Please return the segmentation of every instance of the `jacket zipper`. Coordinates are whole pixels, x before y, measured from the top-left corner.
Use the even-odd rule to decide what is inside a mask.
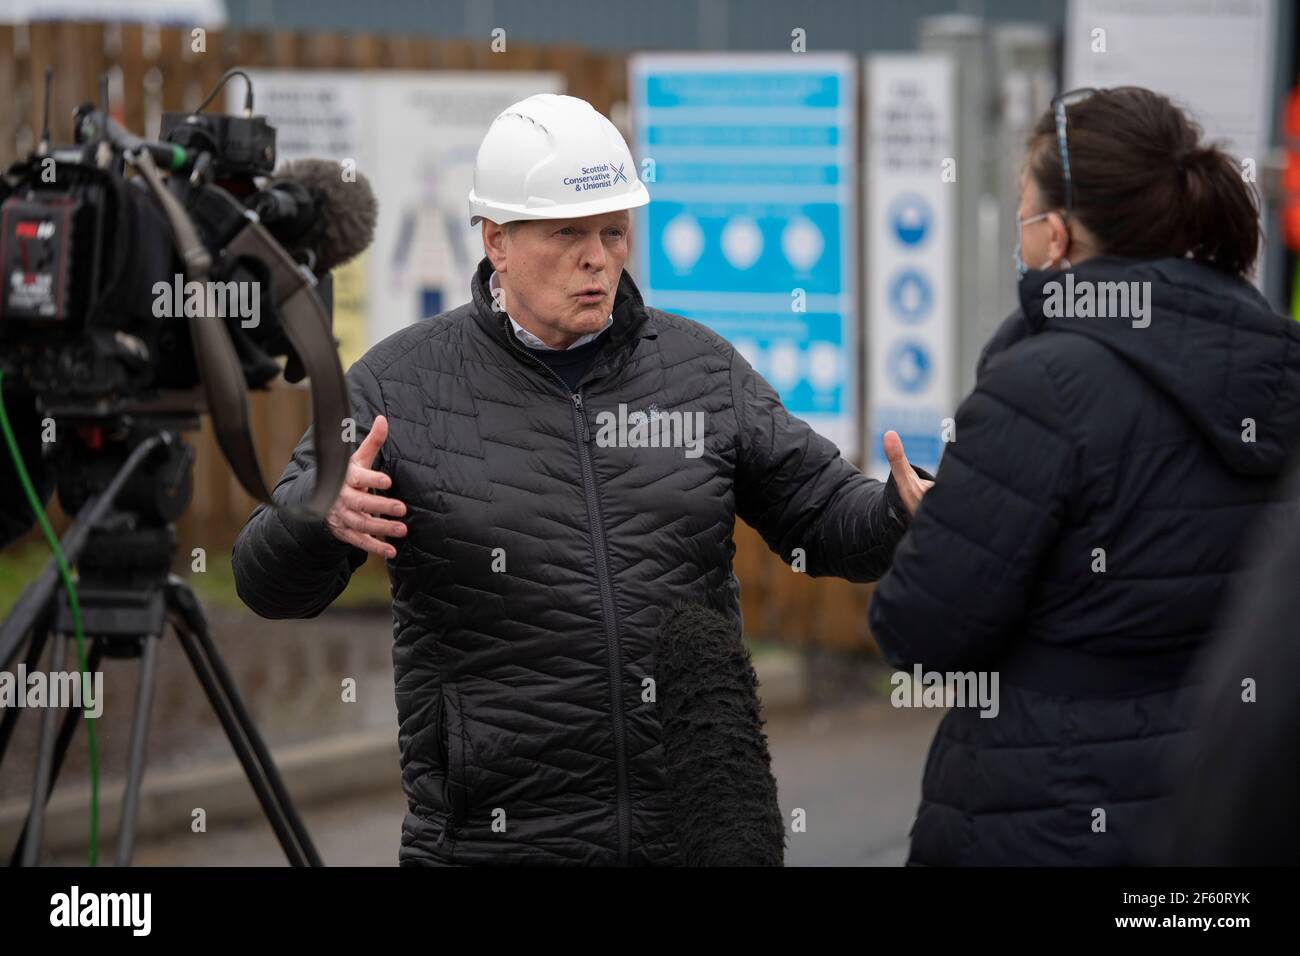
[[[590,433],[580,389],[570,394],[566,383],[551,369],[519,345],[506,320],[502,324],[507,337],[518,352],[551,376],[569,396],[573,406],[574,426],[580,461],[605,627],[615,748],[617,787],[618,861],[621,866],[628,863],[630,839],[630,805],[626,753],[626,739],[622,692],[621,649],[612,584],[608,566],[608,548],[590,449]]]

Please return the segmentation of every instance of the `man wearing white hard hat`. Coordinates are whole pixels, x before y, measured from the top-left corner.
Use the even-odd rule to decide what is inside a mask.
[[[339,500],[323,523],[302,522],[260,507],[242,531],[233,554],[239,594],[258,614],[310,618],[328,606],[370,552],[386,557],[393,591],[395,673],[403,783],[409,804],[399,856],[402,864],[671,864],[678,861],[656,700],[654,645],[665,612],[683,601],[706,605],[739,622],[739,587],[731,568],[735,517],[755,527],[774,551],[812,573],[868,582],[880,576],[929,481],[909,466],[893,436],[889,482],[865,478],[827,441],[786,411],[773,390],[724,339],[695,322],[647,306],[625,270],[631,210],[650,201],[625,142],[615,127],[584,100],[545,93],[514,104],[496,118],[481,144],[469,204],[471,223],[481,223],[485,255],[470,283],[471,302],[399,332],[372,348],[348,373],[361,441]],[[274,494],[282,504],[300,500],[314,481],[310,443],[303,439]]]

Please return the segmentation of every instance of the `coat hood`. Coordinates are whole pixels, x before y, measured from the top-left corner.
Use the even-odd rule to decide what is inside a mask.
[[[1145,261],[1103,256],[1092,258],[1066,271],[1030,271],[1019,285],[1025,334],[1052,332],[1083,335],[1103,345],[1132,366],[1145,379],[1174,401],[1235,473],[1262,476],[1279,474],[1300,446],[1300,323],[1275,312],[1251,283],[1189,258]],[[998,335],[1010,343],[1021,336],[1001,329]],[[1254,441],[1247,440],[1252,421]]]

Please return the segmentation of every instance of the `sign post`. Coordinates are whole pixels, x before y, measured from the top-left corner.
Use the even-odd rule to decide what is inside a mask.
[[[867,316],[868,340],[868,423],[866,434],[869,473],[882,479],[889,473],[881,445],[884,431],[897,430],[912,464],[935,472],[945,439],[945,421],[955,412],[957,379],[955,319],[957,190],[963,171],[955,154],[955,71],[951,59],[937,55],[888,54],[870,57],[867,62],[865,153]],[[967,175],[974,175],[974,157],[968,157]]]

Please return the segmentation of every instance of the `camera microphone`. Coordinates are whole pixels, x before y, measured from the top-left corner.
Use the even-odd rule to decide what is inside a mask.
[[[686,866],[783,866],[785,833],[756,691],[757,683],[749,654],[734,623],[720,613],[695,603],[673,608],[662,625],[656,645],[656,674],[670,806],[676,829],[680,862]]]
[[[367,177],[336,162],[317,159],[303,159],[285,163],[255,201],[254,209],[269,231],[289,250],[309,250],[314,257],[314,272],[325,273],[354,258],[373,242],[377,216],[377,202]]]

